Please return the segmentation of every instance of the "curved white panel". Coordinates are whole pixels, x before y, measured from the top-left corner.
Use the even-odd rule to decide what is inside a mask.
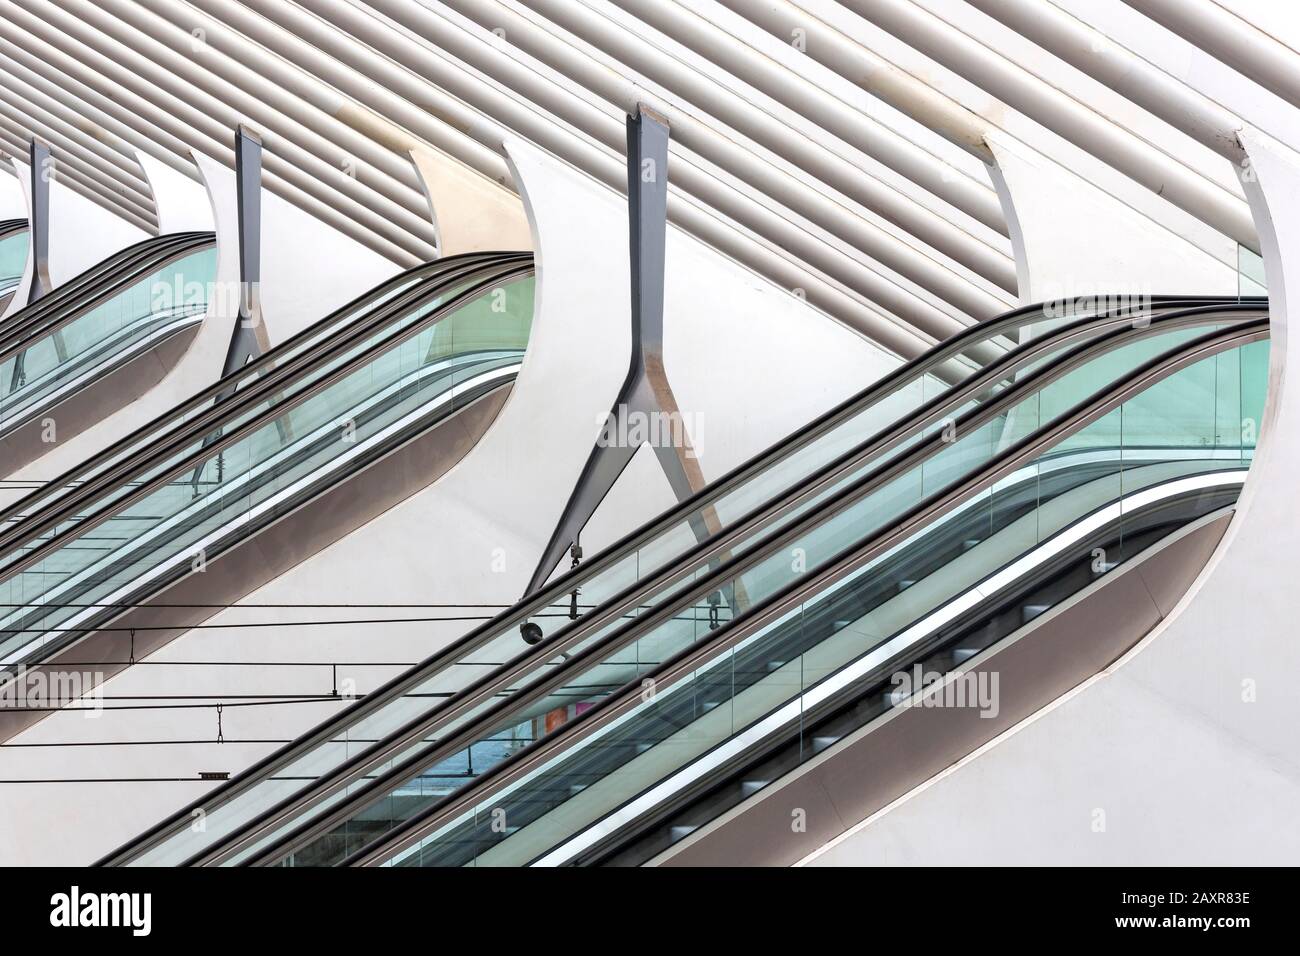
[[[14,169],[15,176],[11,176],[6,172],[0,172],[0,219],[6,219],[26,218],[28,214],[28,206],[21,183],[17,176],[18,170]]]
[[[189,231],[208,231],[214,228],[212,208],[204,186],[142,150],[136,149],[134,152],[153,195],[157,214],[159,235]]]
[[[1237,294],[1236,245],[1225,236],[1219,237],[1217,257],[1146,217],[1104,191],[1007,137],[992,134],[987,140],[998,164],[989,168],[1009,223],[1022,304],[1108,293],[1120,293],[1133,296],[1173,293],[1229,295]]]
[[[1300,319],[1300,155],[1248,128],[1240,134],[1251,160],[1243,178],[1264,251],[1273,321],[1269,391],[1259,447],[1234,520],[1204,572],[1163,624],[1111,669],[900,800],[808,861],[820,865],[903,863],[918,864],[1191,865],[1289,865],[1300,855],[1300,740],[1294,730],[1300,723],[1300,642],[1295,637],[1295,582],[1300,573],[1300,512],[1295,503],[1295,475],[1300,473],[1300,391],[1286,374],[1300,367],[1300,339],[1289,331]]]
[[[20,281],[4,309],[0,319],[6,318],[26,306],[30,293],[33,269],[30,234],[29,230],[27,261]],[[21,209],[14,217],[21,216],[31,221],[30,174],[30,166],[12,157],[10,161],[16,178],[18,194],[22,204]]]
[[[535,248],[527,214],[520,199],[501,186],[449,156],[430,149],[417,148],[410,151],[411,160],[426,197],[438,236],[440,256],[482,251],[515,251]]]

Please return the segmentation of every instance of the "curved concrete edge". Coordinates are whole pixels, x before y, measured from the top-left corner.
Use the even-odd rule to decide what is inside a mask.
[[[985,139],[997,162],[988,168],[1009,226],[1022,304],[1114,293],[1137,296],[1165,293],[1236,295],[1238,290],[1235,244],[1225,236],[1213,255],[1053,162],[1006,136],[991,134]]]
[[[1026,241],[1009,184],[1001,166],[997,162],[985,164],[1003,212],[1008,229],[1008,237],[1011,243],[1017,278],[1018,302],[1022,305],[1032,304],[1033,300],[1029,296],[1032,283]]]
[[[134,154],[154,199],[159,235],[190,231],[214,231],[214,212],[209,194],[203,182],[192,179],[140,149],[133,149]]]
[[[526,211],[526,202],[521,195],[517,197],[508,190],[449,156],[430,147],[415,147],[408,154],[425,196],[439,241],[439,256],[447,256],[471,252],[537,249],[533,221]],[[507,166],[511,164],[507,148]]]
[[[820,864],[894,863],[921,864],[1189,865],[1286,864],[1300,856],[1300,743],[1293,730],[1300,722],[1300,643],[1293,639],[1300,514],[1294,503],[1293,479],[1300,470],[1300,393],[1288,387],[1287,370],[1300,364],[1300,346],[1288,332],[1298,306],[1288,288],[1300,282],[1300,154],[1248,127],[1239,134],[1249,160],[1240,170],[1263,249],[1273,323],[1268,395],[1256,455],[1233,521],[1204,568],[1160,625],[1098,677],[1016,726],[973,759],[919,788],[814,861]]]
[[[29,230],[28,255],[21,280],[12,292],[0,320],[7,318],[24,307],[27,303],[30,293],[33,274],[33,266],[31,252],[31,239]],[[24,205],[25,215],[30,225],[31,214],[30,167],[16,158],[11,158],[10,163],[16,176]]]
[[[17,177],[17,170],[0,168],[0,219],[6,219],[27,218],[29,211],[23,192],[21,182]]]
[[[196,151],[191,151],[191,159],[195,165],[208,206],[210,228],[216,235],[217,257],[216,276],[203,322],[203,329],[215,326],[228,332],[238,319],[239,292],[240,285],[238,215],[233,180],[226,168],[216,160]],[[224,343],[214,343],[214,347],[224,347]],[[214,371],[219,375],[219,363]]]

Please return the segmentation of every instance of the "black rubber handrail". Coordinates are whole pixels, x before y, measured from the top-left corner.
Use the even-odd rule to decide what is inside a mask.
[[[877,557],[930,522],[945,515],[1028,460],[1112,410],[1157,381],[1214,354],[1267,337],[1267,320],[1255,320],[1213,332],[1170,350],[1142,365],[1100,396],[1086,399],[1002,452],[981,467],[928,496],[894,522],[841,552],[821,567],[711,632],[707,640],[678,654],[621,691],[598,703],[553,735],[509,757],[473,781],[350,855],[342,865],[367,865],[383,862],[609,723],[641,699],[640,680],[649,678],[662,688],[716,658],[775,617]],[[841,513],[877,488],[948,447],[940,433],[841,492],[834,501],[758,550],[768,551],[830,516]],[[1086,346],[1019,381],[957,424],[958,433],[966,433],[1020,398],[1030,385],[1053,379],[1076,365]],[[590,661],[597,651],[592,648],[556,667],[544,687],[558,686]],[[440,754],[485,728],[501,715],[487,713],[438,749]],[[738,573],[734,564],[719,569],[692,590],[704,595]],[[661,622],[673,610],[661,610],[631,622],[628,631],[637,635]],[[255,858],[260,864],[281,858],[293,848],[278,844]],[[424,765],[437,761],[431,754]]]
[[[5,540],[0,549],[7,554],[24,543],[30,546],[20,557],[1,568],[0,573],[9,577],[33,565],[126,508],[262,426],[278,418],[330,384],[490,290],[494,284],[532,272],[531,263],[502,269],[485,266],[453,274],[451,281],[462,282],[477,279],[478,283],[397,333],[343,362],[332,372],[286,400],[271,405],[233,428],[220,423],[262,403],[265,397],[283,390],[286,384],[275,376],[266,375],[190,422],[191,427],[152,448],[145,461],[130,474],[138,475],[221,427],[221,434],[145,481],[122,475],[109,486],[114,489],[129,485],[130,491],[116,498],[111,506],[95,514],[80,517],[75,525],[42,541],[42,536],[82,510],[81,501],[58,498],[48,512],[30,516],[10,529],[10,537],[20,541]],[[388,302],[378,311],[385,322],[402,315],[437,292],[438,286],[421,286]],[[292,370],[295,379],[311,373],[321,365],[347,352],[366,331],[352,333],[328,344],[328,348],[305,368],[298,362]]]
[[[216,243],[214,234],[197,232],[166,235],[138,244],[84,273],[71,285],[64,285],[8,318],[0,329],[0,362],[31,347],[33,340],[53,334],[93,308],[110,300],[144,276],[171,262]]]
[[[219,428],[221,423],[253,403],[253,397],[271,395],[317,367],[327,349],[339,350],[338,334],[344,335],[343,344],[354,342],[440,291],[442,276],[500,260],[500,256],[476,254],[418,267],[409,272],[428,273],[398,296],[356,318],[341,334],[321,331],[353,311],[355,302],[307,329],[217,382],[0,512],[0,543],[0,555],[5,555],[37,533],[32,529],[48,530],[107,489],[120,486],[162,457],[161,443],[166,441],[168,450],[195,442]],[[354,301],[363,304],[380,298],[405,279],[407,272]],[[68,489],[49,504],[32,508],[53,489]],[[317,339],[309,349],[283,365],[280,358]],[[234,387],[231,399],[214,405],[217,396]],[[88,481],[83,478],[89,472],[112,461],[107,470],[95,473]],[[114,457],[134,446],[141,446],[124,458],[113,463]],[[239,382],[251,378],[252,384],[240,389]],[[193,418],[184,417],[197,409],[205,409]],[[527,261],[516,257],[500,261]]]
[[[646,600],[672,582],[729,552],[737,542],[786,512],[805,503],[865,460],[897,446],[902,440],[934,424],[950,412],[1037,359],[1086,335],[1119,325],[1122,333],[1108,340],[1108,348],[1167,331],[1168,327],[1191,327],[1224,321],[1224,306],[1205,306],[1159,316],[1146,325],[1133,326],[1128,316],[1105,320],[1083,319],[1029,343],[842,454],[806,478],[797,486],[781,492],[655,573],[645,576],[565,628],[403,724],[303,789],[286,798],[195,858],[197,863],[225,859],[281,821],[355,783],[397,751],[405,749],[440,724],[459,719],[474,708],[516,686],[519,679],[542,663],[567,653],[593,633],[643,607]],[[421,669],[423,679],[480,649],[475,632],[439,651],[437,665]],[[348,797],[350,806],[364,800],[375,784],[369,783]],[[1259,310],[1251,306],[1234,307],[1255,315]],[[490,631],[481,637],[494,640],[501,631]],[[211,812],[216,808],[210,800],[203,805]],[[332,818],[340,813],[337,807],[330,810]]]
[[[268,756],[213,793],[163,821],[139,838],[139,853],[163,840],[165,830],[185,823],[191,810],[199,806],[210,812],[318,744],[328,741],[342,727],[362,719],[403,694],[448,661],[451,655],[464,651],[476,639],[497,633],[573,590],[584,577],[597,573],[686,515],[726,493],[761,470],[826,433],[902,383],[960,355],[970,345],[1024,324],[1027,317],[1045,316],[1049,303],[1021,308],[966,331],[910,363],[816,419],[789,439],[765,450],[697,494],[607,548],[573,572],[564,575],[532,597],[501,614],[411,670],[393,679],[339,716],[326,720],[291,744]],[[1230,306],[1241,301],[1227,297],[1195,297],[1161,296],[1148,299],[1155,307],[1172,309],[1185,304]],[[1263,306],[1265,299],[1243,300],[1252,307]],[[1113,314],[1121,317],[1132,314],[1123,308]]]

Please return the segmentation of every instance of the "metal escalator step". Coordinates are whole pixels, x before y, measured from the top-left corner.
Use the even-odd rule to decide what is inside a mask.
[[[1040,615],[1049,609],[1051,605],[1043,604],[1031,604],[1022,607],[1022,622],[1027,622]]]

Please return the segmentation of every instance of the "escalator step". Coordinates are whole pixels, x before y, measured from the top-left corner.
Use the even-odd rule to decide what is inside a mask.
[[[1041,604],[1031,604],[1022,607],[1022,622],[1027,622],[1040,615],[1049,609],[1051,605]]]
[[[953,660],[955,664],[963,663],[977,655],[980,652],[978,648],[955,648],[952,652]]]
[[[770,781],[760,780],[742,781],[740,789],[742,796],[746,798],[752,795],[767,786]]]

